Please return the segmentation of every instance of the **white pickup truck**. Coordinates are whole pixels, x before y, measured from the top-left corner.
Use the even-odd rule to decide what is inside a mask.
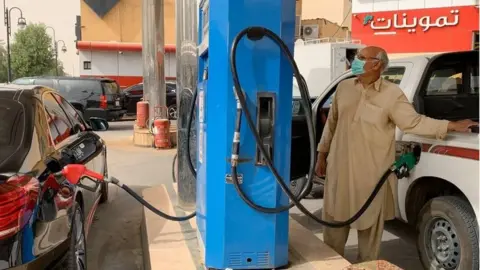
[[[397,218],[416,227],[418,232],[417,245],[420,257],[425,269],[457,269],[462,270],[479,269],[479,237],[478,226],[480,218],[479,203],[479,138],[478,129],[468,134],[450,134],[442,141],[403,133],[397,129],[396,137],[398,141],[410,141],[422,143],[423,152],[419,163],[408,178],[398,180],[398,195]],[[422,56],[393,60],[382,77],[398,84],[419,113],[438,119],[456,120],[468,118],[478,122],[479,116],[479,51],[468,51],[440,54],[432,57]],[[292,138],[292,174],[305,175],[309,164],[307,135],[301,110],[293,117]],[[317,142],[319,141],[329,109],[331,99],[339,82],[353,76],[350,72],[346,72],[330,84],[315,101],[312,106],[316,129]]]

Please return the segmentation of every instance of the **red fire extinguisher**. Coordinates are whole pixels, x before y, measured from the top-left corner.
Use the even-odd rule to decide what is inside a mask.
[[[169,129],[170,131],[170,121],[167,119],[155,119],[154,122],[154,126],[155,130],[154,135],[154,140],[155,146],[156,148],[165,149],[171,148],[170,134]]]
[[[149,105],[147,101],[140,101],[136,103],[137,109],[137,126],[141,128],[145,128],[147,124],[147,122],[149,111]]]

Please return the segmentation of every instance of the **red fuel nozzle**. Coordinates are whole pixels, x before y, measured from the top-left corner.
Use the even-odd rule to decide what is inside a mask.
[[[76,185],[77,185],[82,177],[88,177],[92,178],[97,181],[104,181],[104,177],[103,175],[87,169],[85,165],[79,164],[71,164],[66,166],[65,166],[61,172],[54,174],[57,176],[64,176],[71,184]]]

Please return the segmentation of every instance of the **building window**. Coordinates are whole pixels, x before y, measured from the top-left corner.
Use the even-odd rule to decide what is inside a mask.
[[[473,40],[472,49],[475,50],[479,50],[479,32],[477,31],[473,33]]]
[[[86,70],[91,70],[91,62],[89,61],[84,61],[83,64],[83,69]]]

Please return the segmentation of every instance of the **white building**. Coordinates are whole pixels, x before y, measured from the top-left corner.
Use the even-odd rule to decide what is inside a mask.
[[[108,77],[116,80],[122,88],[142,82],[143,78],[142,47],[140,43],[101,42],[89,41],[77,41],[77,47],[80,64],[80,76],[91,77]],[[175,80],[176,76],[176,62],[175,53],[176,49],[174,45],[165,45],[165,58],[164,60],[166,80]]]

